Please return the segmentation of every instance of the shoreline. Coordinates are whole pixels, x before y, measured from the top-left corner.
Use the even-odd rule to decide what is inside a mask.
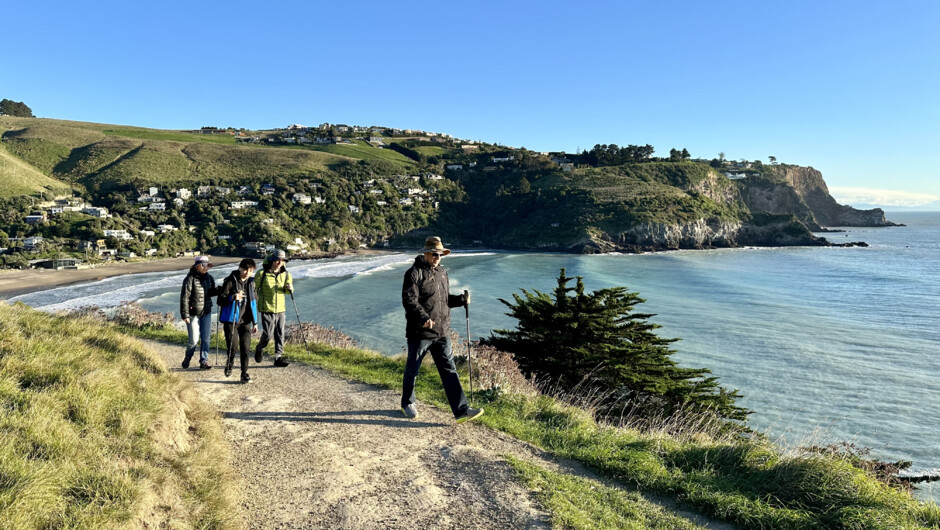
[[[193,265],[194,257],[181,257],[179,258],[166,258],[128,263],[124,262],[108,264],[86,269],[66,269],[58,270],[46,269],[0,270],[0,301],[5,301],[11,298],[75,284],[90,282],[112,277],[133,274],[176,271],[185,272]],[[300,258],[298,260],[330,258],[348,254],[378,254],[388,251],[367,249],[361,250],[344,253],[328,253]],[[210,256],[214,269],[241,261],[244,257]],[[263,258],[254,258],[259,264]]]

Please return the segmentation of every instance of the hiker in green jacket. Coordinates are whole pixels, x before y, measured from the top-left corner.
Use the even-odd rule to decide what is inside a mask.
[[[274,367],[285,367],[289,364],[283,357],[286,320],[286,303],[285,294],[292,294],[293,290],[292,277],[284,266],[288,260],[283,250],[276,250],[264,259],[261,269],[255,275],[255,283],[258,299],[258,310],[261,316],[262,332],[259,342],[255,349],[255,362],[262,363],[262,352],[273,337],[275,354]]]

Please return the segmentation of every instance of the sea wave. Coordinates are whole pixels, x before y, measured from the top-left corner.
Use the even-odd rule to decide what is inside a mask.
[[[97,306],[103,308],[118,306],[125,301],[136,301],[149,292],[163,290],[181,285],[186,273],[172,272],[157,272],[118,276],[87,283],[65,286],[10,298],[10,302],[22,302],[34,308],[48,312],[76,309],[85,306]]]

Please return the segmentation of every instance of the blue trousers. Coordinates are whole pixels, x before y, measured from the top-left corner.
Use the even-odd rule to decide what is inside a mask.
[[[208,363],[212,329],[212,312],[201,317],[192,317],[187,325],[189,341],[185,354],[185,360],[190,360],[193,356],[197,347],[200,346],[200,363]]]
[[[468,403],[458,376],[451,349],[451,342],[449,337],[442,337],[435,339],[408,340],[408,355],[403,380],[402,407],[415,403],[416,399],[414,392],[415,383],[422,362],[426,354],[430,352],[437,368],[450,406],[455,417],[460,417],[466,414]]]

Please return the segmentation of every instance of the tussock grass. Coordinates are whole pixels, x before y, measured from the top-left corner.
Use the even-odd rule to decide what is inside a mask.
[[[516,471],[524,483],[553,515],[553,527],[590,530],[619,529],[640,530],[675,530],[704,528],[685,519],[674,515],[635,492],[628,492],[601,484],[596,481],[550,471],[507,454],[506,459]]]
[[[787,452],[759,435],[748,436],[726,432],[708,424],[680,425],[669,419],[643,429],[599,422],[590,410],[570,405],[555,397],[497,393],[475,396],[474,403],[488,409],[480,422],[555,454],[587,464],[601,474],[622,483],[679,500],[707,516],[737,524],[743,528],[782,529],[903,529],[940,528],[940,509],[936,504],[919,502],[908,493],[891,488],[836,456]],[[287,345],[289,357],[331,370],[338,375],[399,390],[405,361],[358,349],[342,349],[311,342],[311,352],[305,352],[303,346]],[[440,382],[431,362],[426,362],[415,391],[422,401],[448,410]],[[183,343],[186,335],[177,331],[157,330],[146,332],[151,337]],[[389,408],[397,408],[398,403],[388,403]]]
[[[218,417],[213,409],[200,403],[180,379],[168,373],[161,359],[153,357],[137,340],[118,331],[115,326],[84,318],[50,316],[21,305],[0,304],[0,529],[181,527],[185,528],[233,528],[238,526],[230,484],[231,480]]]

